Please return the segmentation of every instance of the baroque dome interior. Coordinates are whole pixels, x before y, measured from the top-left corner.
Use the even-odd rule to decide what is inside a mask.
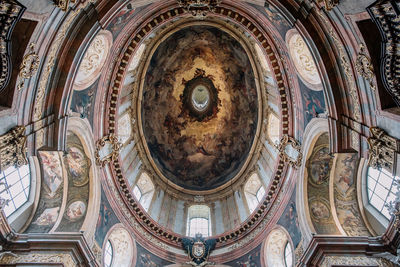
[[[250,151],[257,128],[258,106],[257,90],[251,64],[245,51],[237,41],[226,33],[214,27],[196,26],[188,26],[171,35],[158,46],[152,57],[145,76],[142,101],[142,116],[143,132],[150,154],[161,173],[174,183],[186,189],[202,191],[216,188],[232,180],[244,165]]]
[[[278,267],[311,266],[399,266],[400,221],[400,120],[399,59],[400,3],[395,0],[51,0],[0,0],[0,266],[23,266],[186,267],[193,266],[240,267],[247,266]]]

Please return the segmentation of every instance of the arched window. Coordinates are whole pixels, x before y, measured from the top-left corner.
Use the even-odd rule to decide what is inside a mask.
[[[265,242],[264,249],[263,257],[265,262],[265,266],[272,267],[293,267],[293,247],[291,243],[289,235],[283,227],[279,226],[274,229],[269,233]]]
[[[248,180],[245,185],[244,190],[249,209],[251,213],[256,209],[258,205],[262,200],[265,194],[265,190],[257,173],[253,173]]]
[[[269,115],[268,120],[268,124],[267,133],[270,139],[274,145],[278,145],[280,140],[280,121],[278,117],[273,113],[271,112]]]
[[[108,240],[105,247],[104,258],[104,266],[106,267],[110,267],[112,263],[113,257],[113,248],[111,243],[110,240]]]
[[[395,196],[394,191],[395,190],[394,181],[399,177],[393,177],[390,172],[384,169],[380,170],[369,167],[367,175],[367,184],[368,200],[369,204],[375,208],[383,215],[388,219],[390,219],[390,215],[388,210],[385,206],[385,204],[395,200]]]
[[[137,253],[135,243],[131,235],[127,229],[121,224],[118,224],[113,226],[109,231],[108,237],[103,249],[103,261],[105,267],[118,267],[133,266],[134,256]]]
[[[154,186],[152,181],[148,174],[146,172],[142,172],[138,181],[134,187],[133,189],[133,193],[136,198],[142,206],[146,211],[149,209],[154,192]]]
[[[29,197],[30,187],[31,182],[30,177],[30,169],[28,164],[20,167],[16,168],[12,166],[1,172],[0,183],[0,197],[8,201],[7,205],[4,208],[4,214],[8,217],[28,201]]]
[[[292,267],[293,263],[293,252],[292,247],[289,241],[286,244],[284,254],[285,266],[288,267]]]
[[[189,207],[188,212],[187,231],[187,235],[191,237],[195,237],[196,234],[200,234],[204,237],[207,237],[211,235],[210,213],[210,209],[208,206],[204,205],[193,205]]]

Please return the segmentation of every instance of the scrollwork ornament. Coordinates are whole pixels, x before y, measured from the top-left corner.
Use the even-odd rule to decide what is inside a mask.
[[[26,145],[25,126],[17,126],[8,132],[0,137],[0,170],[3,171],[7,169],[8,167],[12,166],[19,167],[28,163],[26,156]]]
[[[216,8],[221,2],[221,0],[178,0],[178,4],[194,16],[197,17],[204,17],[206,16],[208,12],[214,12]]]
[[[288,136],[289,135],[284,135],[281,140],[279,145],[277,147],[280,156],[284,162],[289,163],[292,167],[296,168],[300,167],[302,159],[302,157],[301,146],[299,142],[292,137]],[[297,153],[297,157],[296,155],[290,155],[290,152],[295,153]]]
[[[24,56],[20,68],[19,77],[21,80],[17,87],[18,90],[20,90],[24,87],[25,81],[25,79],[28,79],[32,77],[37,71],[39,67],[40,61],[39,57],[34,50],[35,50],[36,43],[31,43],[29,47],[30,48],[29,53]]]
[[[387,170],[393,174],[393,169],[395,165],[395,153],[398,152],[398,140],[390,136],[383,130],[377,127],[371,127],[370,129],[371,137],[368,138],[369,150],[369,165],[374,168],[380,169],[383,168]]]
[[[113,134],[109,134],[109,135],[104,137],[96,142],[96,149],[95,154],[96,164],[103,167],[107,164],[114,161],[118,158],[122,145],[118,140],[118,137]],[[105,155],[101,152],[107,145],[110,150],[109,153]]]
[[[359,74],[365,79],[369,82],[371,89],[376,90],[376,87],[374,83],[374,72],[373,65],[372,65],[370,57],[368,56],[366,52],[364,44],[360,44],[360,50],[357,57],[356,64],[356,69]]]
[[[70,3],[75,3],[75,0],[53,0],[54,4],[58,7],[63,11],[67,11],[68,8]]]
[[[339,4],[339,0],[323,0],[325,4],[325,9],[328,11],[332,10],[333,8]]]

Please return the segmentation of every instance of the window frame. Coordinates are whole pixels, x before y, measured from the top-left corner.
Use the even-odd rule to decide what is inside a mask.
[[[283,254],[284,259],[285,267],[293,267],[293,252],[294,254],[293,248],[289,240],[288,239],[284,248],[284,256]],[[289,266],[288,264],[288,258],[292,259],[291,260],[291,262]],[[288,247],[290,249],[290,253],[288,255],[287,252]]]
[[[206,236],[202,234],[202,237],[208,237],[212,236],[211,214],[211,210],[209,206],[208,205],[200,204],[202,205],[196,204],[189,206],[187,210],[187,214],[186,231],[186,236],[193,237],[198,233],[195,232],[194,231],[192,236],[192,230],[191,226],[192,220],[197,219],[203,219],[207,221],[208,223],[207,222],[208,228],[207,226],[208,235]],[[209,218],[207,218],[204,216],[200,216],[199,214],[191,216],[190,212],[191,208],[195,207],[196,206],[202,206],[206,207],[208,212],[207,217]]]
[[[399,179],[399,177],[398,176],[394,176],[384,169],[378,170],[380,169],[375,169],[371,167],[368,167],[367,170],[366,177],[367,195],[368,203],[378,212],[382,215],[388,220],[392,219],[391,218],[390,214],[388,212],[389,217],[385,215],[384,210],[384,209],[388,209],[384,205],[389,203],[388,199],[391,194],[395,195],[395,192],[391,190],[395,187],[394,183],[395,179]],[[388,176],[391,180],[390,188],[388,188],[384,185],[381,182],[381,175]],[[379,199],[383,201],[383,205],[379,211],[378,207],[371,201],[374,196],[375,194]],[[377,186],[379,183],[379,186],[384,188],[384,190],[388,192],[387,193],[384,200],[382,197],[377,190]],[[370,173],[371,168],[377,171],[378,173],[377,177],[373,177]],[[372,191],[369,187],[371,180],[375,180],[375,184],[373,189]],[[371,196],[370,194],[371,191]]]
[[[141,194],[139,199],[137,199],[137,200],[143,209],[147,212],[149,211],[152,204],[152,200],[154,196],[154,194],[156,190],[155,185],[152,178],[150,174],[143,170],[139,172],[139,173],[136,180],[131,188],[131,191],[135,196],[136,199],[136,195],[134,193],[136,186]],[[139,183],[142,179],[146,179],[150,184],[151,182],[151,187],[152,189],[145,192],[144,191],[140,186]],[[144,178],[144,175],[148,177]]]
[[[191,237],[195,237],[197,233],[201,233],[202,235],[202,237],[207,237],[211,236],[210,233],[210,220],[202,217],[193,217],[189,219],[188,223],[189,227],[189,231],[188,236]],[[196,230],[202,228],[207,229],[207,234],[205,235],[199,231],[193,231],[193,234],[192,231],[192,221],[195,220],[202,220],[207,221],[207,227],[197,227]]]
[[[9,217],[25,204],[29,200],[30,192],[31,180],[30,167],[28,163],[19,167],[10,166],[5,170],[0,173],[0,182],[3,183],[4,181],[4,188],[2,185],[1,191],[4,193],[2,198],[8,200],[8,204],[6,206],[10,207],[11,212],[7,215],[6,213],[7,209],[4,209],[4,212],[7,218]],[[16,203],[20,195],[24,196],[24,201],[21,203]],[[28,168],[28,172],[22,176],[22,168]],[[28,184],[29,185],[25,186],[23,181],[28,176]],[[5,173],[12,168],[14,169],[11,172]],[[16,190],[20,191],[16,193],[13,192]]]
[[[244,185],[243,190],[247,205],[248,209],[251,215],[254,211],[255,211],[262,201],[266,194],[266,189],[261,177],[261,175],[257,172],[252,172],[247,179],[247,180]],[[250,190],[248,190],[247,185],[250,181],[255,174],[260,184],[260,185],[254,193]],[[259,193],[262,188],[264,190],[264,194],[259,199],[258,194]],[[254,204],[256,200],[257,204]]]
[[[112,243],[111,240],[107,239],[107,241],[105,245],[103,260],[103,263],[104,267],[111,267],[113,263],[114,257],[114,248]],[[107,254],[111,256],[111,259],[109,263],[106,263],[106,256]],[[109,253],[108,246],[109,243],[109,248],[111,248],[111,253]]]
[[[361,211],[363,218],[366,222],[367,228],[374,234],[378,235],[383,234],[386,230],[388,226],[390,221],[373,206],[369,203],[368,194],[368,185],[367,180],[369,164],[368,163],[368,159],[361,159],[360,162],[358,171],[357,176],[357,189],[361,194],[361,198],[359,198],[359,205],[363,207]]]
[[[40,186],[37,185],[40,184],[41,176],[39,160],[36,156],[32,156],[27,158],[30,171],[30,186],[28,200],[15,211],[6,218],[11,227],[17,232],[24,231],[27,226],[26,224],[30,218],[31,215],[34,210],[35,206],[34,204],[36,199],[39,194]]]
[[[132,191],[135,197],[139,203],[143,196],[143,194],[141,190],[137,185],[138,184],[135,184]],[[139,192],[140,194],[139,200],[137,197],[135,193],[134,194],[136,187]]]

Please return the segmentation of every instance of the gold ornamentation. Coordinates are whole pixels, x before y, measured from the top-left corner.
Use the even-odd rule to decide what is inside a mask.
[[[339,0],[323,0],[325,4],[325,9],[328,11],[332,10],[333,8],[339,4]]]
[[[371,127],[370,132],[372,136],[368,138],[368,143],[370,148],[369,151],[369,165],[374,168],[378,168],[379,169],[384,168],[392,173],[396,162],[395,154],[399,151],[399,144],[398,140],[390,136],[383,130],[377,127]]]
[[[26,154],[26,145],[25,126],[17,126],[8,132],[4,135],[0,136],[0,171],[5,171],[9,166],[14,166],[18,167],[27,164]]]
[[[367,8],[373,19],[379,29],[384,41],[384,50],[380,58],[381,70],[380,74],[385,88],[392,96],[393,100],[400,106],[400,66],[399,62],[400,48],[400,37],[399,33],[400,27],[399,2],[391,0],[383,0],[381,1],[376,1],[374,5]]]
[[[284,162],[289,163],[292,167],[297,168],[301,165],[302,158],[301,145],[294,138],[287,135],[284,135],[281,140],[280,143],[277,148],[280,156]]]
[[[346,53],[342,43],[339,38],[332,26],[329,26],[328,31],[329,35],[333,41],[338,51],[339,56],[342,68],[346,77],[345,81],[347,82],[349,90],[348,91],[351,97],[353,106],[353,112],[354,120],[359,121],[361,120],[361,106],[358,95],[358,92],[352,70],[348,54]],[[330,25],[330,24],[326,17],[322,13],[322,12],[317,9],[318,14],[325,23],[325,25]],[[358,126],[356,130],[361,130]]]
[[[34,104],[33,120],[36,121],[40,120],[43,114],[43,108],[45,95],[48,81],[50,77],[57,58],[57,53],[61,45],[70,26],[73,22],[75,18],[80,12],[84,8],[90,3],[94,2],[96,0],[88,0],[78,9],[72,11],[68,17],[66,18],[65,22],[61,27],[49,51],[46,62],[44,66],[43,74],[41,76],[40,82],[38,88],[35,99]]]
[[[11,264],[11,265],[15,264],[24,263],[24,264],[29,263],[55,263],[62,264],[67,267],[75,267],[76,265],[74,260],[70,254],[66,253],[49,254],[43,253],[27,253],[29,254],[8,255],[8,254],[3,256],[0,260],[0,265],[7,264]]]
[[[11,75],[12,69],[13,69],[10,56],[11,54],[10,48],[11,49],[10,40],[14,27],[19,20],[23,13],[25,9],[21,4],[14,0],[0,0],[0,64],[0,90],[5,89],[9,82]]]
[[[109,134],[109,135],[104,137],[96,142],[96,149],[95,154],[96,164],[103,167],[107,164],[117,159],[119,155],[119,153],[122,147],[122,144],[118,142],[118,137],[113,134]]]
[[[178,4],[189,12],[194,16],[198,17],[202,17],[206,16],[208,12],[215,12],[216,8],[221,2],[221,0],[178,0]]]
[[[75,0],[53,0],[54,4],[58,7],[63,11],[67,11],[68,8],[70,3],[75,3]]]
[[[371,61],[370,57],[368,56],[366,52],[364,44],[360,44],[360,50],[357,57],[356,64],[356,69],[359,74],[368,81],[371,88],[371,89],[376,90],[376,87],[373,81],[374,79],[374,70]]]
[[[39,67],[40,61],[38,55],[34,52],[35,47],[35,43],[31,43],[29,47],[30,49],[29,53],[28,54],[24,56],[23,61],[20,67],[19,78],[20,76],[21,80],[17,87],[19,91],[20,90],[22,89],[25,83],[25,79],[28,79],[32,77],[37,71]]]
[[[325,256],[320,266],[322,267],[339,266],[377,266],[382,267],[385,265],[382,265],[379,259],[367,257],[368,256]]]

